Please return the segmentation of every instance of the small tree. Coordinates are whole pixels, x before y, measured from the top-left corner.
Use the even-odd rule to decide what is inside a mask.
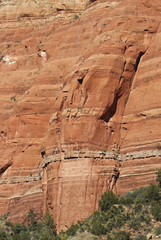
[[[43,223],[44,227],[45,227],[50,231],[56,236],[56,227],[54,223],[52,215],[50,214],[48,210],[47,211],[44,216],[43,219]]]
[[[118,203],[118,197],[111,191],[107,191],[109,192],[106,192],[102,195],[100,200],[99,201],[99,206],[101,210],[102,211],[106,211],[113,205],[117,203]]]
[[[156,185],[152,183],[147,187],[147,188],[144,194],[144,197],[147,202],[156,201],[156,202],[159,201],[160,197],[159,189],[158,185]]]
[[[28,231],[21,231],[18,237],[19,240],[30,240],[31,239],[30,232]]]
[[[161,221],[161,203],[159,202],[152,202],[151,211],[151,212],[156,220],[159,221]]]
[[[94,220],[92,223],[91,233],[98,236],[101,235],[102,235],[106,234],[106,230],[104,226],[97,220]]]
[[[71,225],[69,229],[68,227],[68,230],[66,232],[68,236],[74,236],[76,233],[79,227],[79,225],[75,224],[77,225]]]
[[[116,239],[119,240],[131,240],[130,235],[130,233],[125,231],[119,231],[116,235]]]
[[[161,186],[161,169],[160,169],[156,172],[157,178],[156,180],[158,181],[160,188]]]
[[[0,240],[7,240],[8,239],[6,233],[3,229],[0,229]]]
[[[13,230],[14,234],[18,234],[22,231],[27,231],[27,227],[25,225],[18,223],[16,223],[12,225],[12,232]]]
[[[34,209],[30,209],[28,213],[27,220],[28,226],[30,230],[36,230],[37,224],[36,215],[33,210]]]

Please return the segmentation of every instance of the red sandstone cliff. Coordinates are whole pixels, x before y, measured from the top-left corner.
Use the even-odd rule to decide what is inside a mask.
[[[155,171],[161,167],[161,78],[160,74],[161,60],[160,42],[161,38],[161,4],[159,0],[124,0],[96,1],[90,4],[85,1],[66,1],[62,3],[55,1],[31,1],[1,1],[0,6],[0,94],[0,151],[1,155],[0,168],[0,215],[10,211],[10,221],[23,221],[29,209],[33,208],[40,216],[49,208],[53,214],[56,223],[59,230],[89,216],[97,207],[98,200],[104,191],[111,189],[120,194],[134,188],[146,185],[155,180]]]

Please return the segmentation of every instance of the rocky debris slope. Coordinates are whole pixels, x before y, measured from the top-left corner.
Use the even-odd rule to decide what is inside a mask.
[[[104,191],[111,189],[118,193],[122,194],[130,189],[146,185],[155,180],[155,171],[161,167],[160,157],[161,141],[160,127],[161,115],[160,43],[160,36],[161,4],[159,0],[133,0],[97,1],[90,3],[83,1],[64,1],[66,2],[48,1],[1,1],[0,6],[0,113],[0,151],[1,155],[0,170],[0,213],[10,212],[10,220],[15,221],[23,221],[29,209],[33,207],[40,217],[49,208],[53,214],[56,223],[59,230],[87,217],[98,207],[98,200]]]

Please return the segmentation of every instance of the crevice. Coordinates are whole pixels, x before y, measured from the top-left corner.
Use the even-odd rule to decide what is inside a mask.
[[[111,106],[106,108],[105,111],[100,118],[102,120],[106,122],[110,122],[109,121],[114,115],[116,111],[117,107],[117,104],[119,97],[117,92],[114,98],[113,102]]]
[[[6,164],[1,168],[0,169],[0,178],[4,172],[12,165],[12,162],[10,162]]]
[[[77,79],[77,81],[80,83],[78,84],[82,84],[85,76],[82,77]]]
[[[62,100],[60,106],[60,111],[61,111],[67,98],[67,96],[63,96],[65,97],[62,97]]]
[[[122,95],[121,86],[119,86],[118,90],[116,91],[112,105],[110,107],[106,107],[106,108],[103,114],[101,115],[100,120],[102,120],[106,122],[106,123],[109,122],[109,121],[114,115],[116,113],[118,101],[119,99]],[[126,62],[125,60],[123,65],[122,72],[122,73],[119,80],[120,85],[121,85],[123,84],[121,83],[124,77],[123,76],[125,70]]]
[[[87,73],[88,73],[88,69],[86,69],[82,72],[76,71],[75,73],[78,75],[77,78],[78,76],[77,80],[80,85],[82,85],[83,82],[85,77],[86,77]]]
[[[60,8],[56,8],[56,11],[59,12],[64,11],[64,9]]]
[[[140,52],[139,52],[136,58],[136,61],[134,67],[134,71],[129,81],[129,84],[127,93],[124,98],[124,109],[122,115],[123,118],[124,114],[126,107],[131,91],[131,87],[134,79],[138,70],[140,62],[143,56],[146,52],[145,50],[144,52],[142,51]],[[126,134],[125,136],[122,140],[120,143],[121,138],[119,141],[120,148],[122,144],[128,133],[128,129],[126,127],[127,132],[126,130]],[[120,125],[120,130],[121,130],[123,122],[121,122]]]
[[[112,191],[116,185],[118,179],[120,174],[120,171],[116,168],[114,168],[112,175],[112,177],[110,183],[110,190]]]
[[[137,71],[142,57],[145,53],[146,52],[141,52],[143,51],[139,52],[138,57],[137,55],[136,61],[134,67],[134,72],[129,81],[128,92],[125,98],[125,102],[124,111],[126,106],[126,105],[128,101],[131,90],[131,87]]]
[[[140,51],[136,56],[135,64],[133,64],[133,71],[131,71],[129,72],[130,76],[129,76],[124,72],[129,71],[129,64],[125,63],[127,62],[125,60],[124,63],[122,67],[122,73],[119,80],[119,85],[114,94],[114,98],[111,106],[107,105],[103,113],[100,117],[100,120],[102,120],[107,123],[109,122],[112,117],[116,114],[118,106],[120,107],[120,103],[121,104],[123,111],[122,109],[121,116],[125,115],[124,114],[124,112],[130,95],[131,89],[132,84],[138,70],[140,62],[142,58],[145,53],[145,51]],[[122,125],[122,124],[120,121],[120,130]],[[119,147],[120,143],[120,139],[119,142],[117,144]],[[112,138],[117,137],[117,133],[114,137]],[[128,77],[128,78],[126,77],[127,75]],[[118,137],[119,139],[121,138],[119,137]]]
[[[135,74],[137,72],[140,61],[142,57],[145,53],[146,52],[140,52],[136,60],[135,67]]]
[[[43,159],[44,158],[46,153],[45,151],[41,151],[41,155]]]

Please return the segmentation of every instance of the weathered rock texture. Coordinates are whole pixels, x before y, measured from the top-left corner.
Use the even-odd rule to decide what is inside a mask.
[[[0,151],[1,155],[0,168],[0,215],[10,211],[9,219],[13,221],[24,221],[29,209],[33,208],[40,218],[48,207],[53,215],[59,230],[87,217],[98,207],[98,200],[103,192],[110,189],[120,194],[137,187],[144,186],[155,180],[155,171],[161,167],[161,78],[160,72],[161,62],[161,4],[159,0],[124,0],[96,1],[92,3],[85,1],[25,1],[6,1],[0,3],[0,103]]]

